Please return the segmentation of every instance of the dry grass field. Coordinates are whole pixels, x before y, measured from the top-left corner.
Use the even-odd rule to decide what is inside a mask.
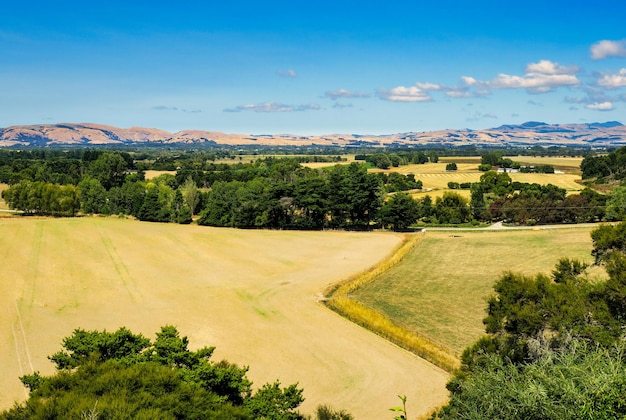
[[[145,173],[145,179],[149,180],[157,177],[163,174],[170,174],[173,176],[175,176],[177,172],[175,171],[164,171],[150,170],[146,170]]]
[[[590,236],[591,227],[577,228],[567,228],[536,230],[470,231],[428,231],[403,261],[360,289],[352,293],[352,297],[366,306],[382,313],[400,325],[427,338],[459,355],[463,349],[480,337],[485,330],[481,320],[485,317],[486,300],[493,292],[492,286],[503,272],[509,270],[530,275],[540,272],[549,274],[560,257],[577,258],[590,263],[594,261],[590,254],[592,247]],[[603,276],[602,270],[596,267],[589,272],[591,277]]]
[[[4,309],[0,324],[0,407],[6,408],[27,396],[17,377],[35,370],[50,374],[53,368],[46,357],[59,349],[61,340],[77,328],[114,330],[123,326],[152,338],[161,325],[172,324],[189,337],[193,347],[212,345],[217,347],[214,357],[250,366],[249,376],[257,386],[278,379],[285,385],[298,381],[305,391],[304,413],[311,413],[317,404],[324,403],[348,410],[360,419],[382,419],[391,417],[387,408],[398,405],[397,394],[407,394],[410,414],[415,416],[445,402],[448,396],[444,386],[448,376],[443,371],[331,312],[318,301],[319,292],[329,284],[358,272],[384,258],[402,240],[399,235],[383,233],[267,231],[238,230],[141,222],[98,217],[46,219],[17,217],[0,219],[0,301]]]

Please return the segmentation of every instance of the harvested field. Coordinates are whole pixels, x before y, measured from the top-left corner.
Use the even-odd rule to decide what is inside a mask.
[[[385,315],[398,324],[448,349],[457,356],[484,333],[482,320],[485,316],[486,300],[493,292],[493,285],[505,270],[532,275],[541,272],[548,275],[561,257],[576,258],[592,264],[591,250],[593,245],[590,236],[591,227],[536,230],[471,231],[460,230],[437,231],[429,229],[404,260],[371,282],[351,294],[357,301]],[[604,276],[604,272],[598,266],[589,271],[592,277]]]
[[[317,301],[318,293],[328,285],[361,270],[382,259],[400,242],[401,236],[386,233],[251,231],[140,222],[110,218],[37,219],[24,217],[0,219],[0,301],[5,311],[0,324],[0,352],[5,358],[0,366],[0,404],[4,409],[27,396],[17,377],[37,369],[46,374],[53,370],[46,357],[59,349],[61,340],[77,328],[114,330],[123,326],[152,338],[161,325],[172,324],[189,337],[193,347],[213,345],[217,347],[214,358],[250,366],[249,376],[257,386],[279,379],[284,385],[297,382],[305,389],[303,411],[310,414],[318,403],[326,403],[349,410],[358,419],[389,419],[389,407],[398,405],[397,394],[407,394],[410,414],[417,415],[445,402],[448,396],[444,386],[448,376],[443,371],[336,315]]]

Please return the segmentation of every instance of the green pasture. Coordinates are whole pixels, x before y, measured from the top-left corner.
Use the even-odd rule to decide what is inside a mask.
[[[457,356],[485,332],[482,321],[485,315],[486,301],[493,291],[492,287],[502,273],[508,270],[533,275],[540,272],[548,274],[561,257],[576,258],[592,264],[590,231],[591,227],[536,230],[467,231],[428,231],[401,262],[350,295],[354,299],[368,307],[385,315],[400,325],[450,350]],[[595,267],[590,270],[590,277],[603,276],[601,269]]]

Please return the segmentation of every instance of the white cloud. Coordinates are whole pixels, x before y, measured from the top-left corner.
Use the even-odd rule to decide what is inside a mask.
[[[567,86],[578,86],[581,82],[575,75],[579,70],[577,66],[570,66],[566,67],[547,60],[542,60],[537,63],[531,63],[527,65],[523,76],[503,74],[498,74],[495,78],[490,81],[481,81],[469,76],[463,76],[462,81],[469,87],[478,87],[482,89],[482,94],[487,94],[489,89],[525,89],[530,93],[544,93],[553,91],[555,88]]]
[[[468,86],[475,86],[483,84],[480,82],[474,78],[469,76],[462,76],[461,78],[464,83]]]
[[[616,41],[607,40],[603,40],[591,45],[590,50],[592,59],[596,60],[603,59],[609,57],[626,57],[626,40]]]
[[[293,78],[297,77],[297,75],[295,71],[291,69],[289,69],[285,71],[281,70],[277,70],[277,72],[276,72],[279,76],[287,78]]]
[[[450,88],[446,89],[445,93],[448,97],[453,98],[468,98],[472,97],[479,96],[478,94],[470,92],[468,89],[460,87],[452,87],[454,88]]]
[[[289,105],[273,102],[264,102],[266,103],[256,104],[240,105],[230,109],[224,109],[223,112],[237,112],[248,111],[269,113],[278,112],[298,112],[312,110],[319,110],[322,108],[317,104],[308,104],[293,106],[295,105]]]
[[[345,89],[340,89],[336,91],[329,91],[325,92],[324,96],[333,100],[336,100],[340,98],[369,98],[371,95],[364,92],[355,92],[349,91]]]
[[[526,89],[531,93],[544,93],[552,91],[554,88],[562,86],[575,86],[581,84],[576,76],[567,74],[557,75],[551,75],[536,73],[530,73],[523,76],[500,74],[490,82],[488,82],[488,86],[495,89],[511,89],[522,88]]]
[[[609,111],[614,109],[613,103],[606,101],[608,102],[596,103],[591,103],[587,105],[586,104],[586,108],[593,110],[604,111]]]
[[[598,78],[597,84],[602,87],[612,89],[610,88],[626,87],[626,68],[622,68],[616,73],[604,74]]]
[[[446,89],[444,86],[438,84],[430,83],[424,83],[418,82],[414,85],[420,89],[427,91],[438,91]]]
[[[382,99],[395,102],[425,102],[432,101],[432,97],[425,91],[416,86],[406,87],[402,86],[398,86],[389,90],[382,89],[378,91],[378,96]]]
[[[552,62],[548,60],[541,60],[537,63],[531,63],[526,66],[525,71],[526,74],[531,74],[536,73],[546,75],[562,75],[569,74],[569,75],[577,73],[580,69],[576,66],[562,66],[557,63]]]

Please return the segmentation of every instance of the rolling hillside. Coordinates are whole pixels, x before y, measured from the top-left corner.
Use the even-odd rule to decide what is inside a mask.
[[[124,128],[88,123],[68,123],[45,125],[12,126],[0,129],[0,147],[24,148],[29,147],[124,145],[193,145],[214,144],[235,146],[239,145],[280,146],[400,146],[420,145],[425,146],[465,146],[469,145],[484,146],[519,147],[538,145],[545,146],[613,147],[626,145],[626,126],[616,121],[601,123],[577,124],[549,124],[541,122],[527,122],[520,125],[504,125],[494,128],[479,130],[462,129],[425,132],[413,132],[384,135],[337,134],[317,136],[302,136],[290,134],[227,134],[219,132],[196,130],[185,130],[173,133],[157,129],[136,127]]]

